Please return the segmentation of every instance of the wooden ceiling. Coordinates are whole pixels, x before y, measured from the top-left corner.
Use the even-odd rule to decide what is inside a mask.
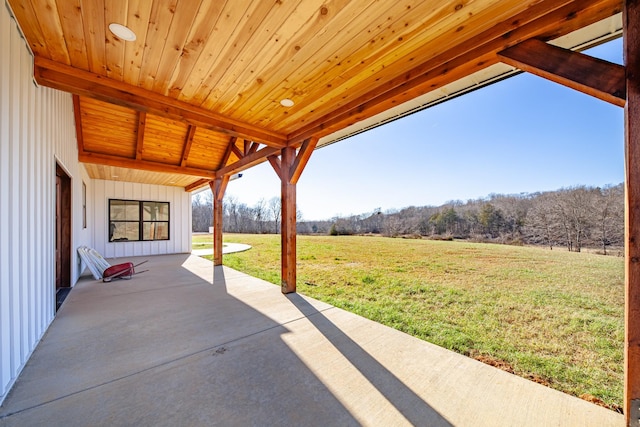
[[[501,51],[531,39],[550,40],[620,12],[622,0],[359,0],[230,0],[226,1],[70,0],[8,0],[34,54],[36,82],[73,93],[78,131],[79,156],[93,178],[134,180],[197,188],[215,177],[240,171],[263,161],[286,146],[298,147],[307,139],[325,136],[502,61]],[[122,41],[108,30],[109,23],[125,24],[138,35],[134,42]],[[293,107],[283,107],[279,102],[286,98],[295,101]]]

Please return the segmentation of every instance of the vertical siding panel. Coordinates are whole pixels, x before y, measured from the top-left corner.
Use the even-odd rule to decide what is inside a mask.
[[[105,256],[109,256],[106,250],[106,242],[109,236],[105,235],[106,213],[105,207],[104,205],[106,197],[105,185],[106,181],[100,180],[94,180],[93,185],[94,191],[91,199],[93,202],[94,210],[93,223],[93,241],[95,246],[98,251]]]
[[[45,155],[43,161],[44,166],[42,170],[44,177],[42,192],[44,196],[44,210],[42,218],[45,225],[42,236],[42,245],[44,249],[42,265],[45,280],[42,285],[42,293],[44,300],[44,314],[47,325],[53,316],[51,294],[55,284],[54,264],[55,252],[54,236],[55,230],[54,222],[55,214],[55,159],[53,155],[53,139],[55,136],[52,131],[51,102],[50,90],[44,89],[40,91],[41,103],[47,107],[43,111],[43,123],[44,131],[43,146]]]
[[[43,249],[39,243],[39,237],[42,233],[42,190],[41,192],[43,178],[42,174],[33,173],[34,185],[33,192],[34,206],[33,211],[35,222],[32,243],[35,301],[34,299],[36,330],[36,335],[40,336],[45,327],[44,323],[43,308],[43,298],[41,292],[43,277],[41,266],[41,262],[43,254]],[[42,120],[42,110],[43,106],[39,101],[37,92],[34,88],[34,139],[33,141],[34,171],[38,171],[42,170],[42,127],[39,125]]]
[[[9,219],[8,215],[9,205],[9,145],[3,141],[9,141],[10,105],[9,87],[10,69],[9,61],[0,60],[0,143],[0,192],[0,267],[0,317],[0,396],[5,395],[7,391],[7,387],[12,378],[10,358],[6,356],[10,354],[10,292],[9,271],[5,266],[9,266]],[[12,23],[5,8],[1,8],[0,13],[0,58],[10,58],[10,28]]]
[[[25,286],[27,290],[27,307],[29,319],[29,329],[26,337],[28,346],[26,356],[27,359],[35,347],[39,337],[36,330],[35,299],[35,295],[33,251],[33,244],[32,240],[34,219],[33,214],[33,166],[34,136],[35,132],[34,128],[35,90],[33,83],[25,79],[25,100],[26,106],[25,110],[26,118],[25,125],[27,133],[26,138],[28,141],[23,149],[25,158],[23,164],[25,178],[23,184],[24,192],[23,197],[25,211],[21,213],[24,220],[24,242],[23,240],[25,258],[24,263],[26,273],[25,282]],[[32,68],[32,59],[29,53],[24,49],[23,50],[25,61],[23,72],[29,75]]]
[[[18,189],[19,199],[18,237],[19,255],[20,299],[21,307],[20,314],[22,327],[20,339],[21,343],[20,361],[26,360],[30,352],[29,331],[31,326],[30,309],[29,311],[30,299],[28,277],[28,259],[29,255],[27,245],[27,226],[26,222],[27,202],[26,198],[27,192],[26,183],[28,179],[27,174],[26,159],[29,142],[28,121],[29,117],[28,110],[28,81],[22,78],[19,87],[20,105],[19,112],[20,134],[18,173],[18,180],[13,183]],[[30,73],[27,65],[30,61],[29,54],[21,47],[20,76]]]
[[[178,195],[174,192],[167,196],[170,198],[170,238],[173,233],[177,238],[176,230],[177,232],[177,226],[181,220],[181,210],[177,203]],[[178,239],[172,239],[168,242],[164,242],[169,246],[167,251],[173,252],[177,252]]]
[[[187,217],[183,225],[184,228],[183,231],[184,238],[182,252],[191,252],[192,248],[192,213],[191,194],[185,191],[183,197],[183,202],[186,206],[186,213]]]
[[[10,187],[9,212],[9,228],[10,252],[8,265],[10,278],[10,322],[12,326],[11,335],[11,376],[15,377],[18,370],[20,358],[20,335],[21,331],[20,312],[20,283],[18,257],[19,250],[18,241],[19,237],[16,232],[17,222],[19,215],[19,193],[15,184],[15,180],[18,174],[17,166],[19,158],[18,152],[19,130],[19,104],[18,82],[20,81],[20,61],[11,61],[11,74],[10,79],[12,83],[9,88],[11,105],[10,109],[9,136],[10,151],[9,158],[9,165],[11,180]],[[11,35],[11,58],[20,58],[20,51],[19,38],[14,30]]]
[[[47,217],[48,213],[47,202],[48,186],[49,180],[47,163],[51,161],[50,158],[51,153],[46,145],[50,137],[47,133],[47,106],[42,91],[38,91],[36,96],[39,107],[40,115],[40,121],[36,127],[39,129],[40,137],[38,149],[39,153],[40,168],[38,193],[39,201],[39,223],[40,227],[37,239],[37,243],[40,253],[37,261],[40,278],[38,290],[40,297],[40,311],[42,328],[45,328],[48,323],[46,286],[49,281],[47,265],[48,263],[48,254],[50,249],[47,245],[46,236],[49,229]]]
[[[31,84],[23,78],[23,110],[22,125],[24,132],[22,140],[27,143],[21,144],[21,203],[21,234],[22,258],[23,286],[25,290],[23,303],[25,315],[24,348],[23,361],[29,355],[36,340],[35,333],[35,319],[33,302],[34,298],[33,285],[33,275],[30,261],[32,257],[30,241],[31,231],[30,193],[31,173],[30,157],[33,144],[33,130],[29,123],[33,123],[32,112],[33,104]],[[28,52],[23,49],[22,70],[21,74],[29,73],[29,68],[27,64],[31,64],[31,58]]]

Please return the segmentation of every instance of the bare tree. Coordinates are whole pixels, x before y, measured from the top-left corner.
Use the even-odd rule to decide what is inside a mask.
[[[224,197],[223,202],[223,206],[226,216],[228,220],[224,222],[224,230],[232,232],[238,232],[240,227],[240,221],[238,209],[238,200],[233,196],[229,195]]]
[[[558,225],[557,218],[554,211],[554,200],[552,194],[548,193],[544,193],[537,196],[534,200],[533,206],[529,211],[526,220],[526,232],[531,243],[536,244],[546,244],[552,250],[558,239]]]
[[[281,215],[281,199],[278,197],[274,197],[269,200],[268,204],[270,213],[272,218],[274,222],[274,233],[278,235]]]
[[[213,212],[212,195],[211,191],[206,191],[196,194],[192,198],[192,231],[199,232],[206,232],[212,224],[212,214]]]
[[[622,244],[624,235],[620,232],[624,229],[624,189],[621,183],[620,185],[598,189],[597,198],[597,203],[594,204],[594,213],[595,225],[593,228],[593,240],[602,248],[603,254],[607,255],[607,247],[613,244]]]
[[[257,226],[257,233],[263,233],[264,224],[267,219],[267,214],[268,214],[265,199],[260,199],[256,204],[253,209],[255,221]]]

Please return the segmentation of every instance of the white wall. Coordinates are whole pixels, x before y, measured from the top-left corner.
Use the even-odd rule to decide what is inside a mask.
[[[35,86],[32,77],[33,73],[32,58],[7,8],[3,3],[0,7],[0,403],[3,399],[53,318],[55,309],[55,165],[57,161],[72,178],[72,249],[91,240],[89,229],[82,229],[80,190],[84,179],[90,189],[91,185],[83,166],[78,165],[72,99],[70,95],[50,89]],[[76,281],[79,274],[77,255],[72,251],[72,284]]]
[[[191,205],[190,194],[180,187],[163,186],[105,180],[94,180],[90,198],[93,204],[92,224],[94,248],[107,258],[115,258],[191,252]],[[108,242],[109,227],[108,218],[108,199],[119,199],[170,202],[170,240],[162,241],[130,242]]]

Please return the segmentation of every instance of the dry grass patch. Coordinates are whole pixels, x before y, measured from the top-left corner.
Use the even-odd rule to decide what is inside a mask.
[[[377,237],[342,236],[298,236],[298,291],[444,347],[475,358],[573,395],[585,398],[617,410],[622,404],[623,384],[624,290],[623,258],[547,249],[461,242],[393,239]],[[276,284],[280,284],[280,239],[274,235],[225,235],[225,240],[253,245],[253,250],[224,256],[224,264]]]

